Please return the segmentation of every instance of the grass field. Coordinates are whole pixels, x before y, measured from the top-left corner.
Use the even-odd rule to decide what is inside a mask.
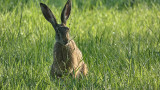
[[[87,77],[79,80],[68,77],[64,80],[50,80],[50,67],[53,61],[53,46],[55,42],[55,32],[51,24],[46,21],[42,14],[39,4],[41,1],[49,6],[60,24],[60,15],[63,8],[67,0],[40,0],[42,1],[34,0],[1,0],[0,3],[0,89],[5,90],[12,90],[16,89],[21,90],[30,89],[34,90],[37,89],[39,90],[44,89],[48,90],[53,89],[57,89],[61,90],[66,89],[70,90],[71,89],[77,90],[84,89],[93,89],[97,90],[112,89],[142,89],[146,90],[147,89],[152,90],[160,89],[160,0],[135,0],[135,2],[132,6],[128,0],[73,0],[72,7],[73,5],[71,15],[66,25],[71,29],[70,35],[74,37],[75,42],[82,52],[84,60],[87,64],[89,69],[89,73]]]

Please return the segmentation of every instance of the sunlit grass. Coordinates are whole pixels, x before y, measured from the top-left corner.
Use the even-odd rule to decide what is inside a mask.
[[[112,4],[105,4],[108,5],[114,5],[109,8],[105,6],[104,1],[100,2],[95,2],[91,5],[88,0],[88,5],[83,2],[73,0],[73,6],[71,14],[67,24],[71,31],[71,36],[75,37],[74,39],[77,45],[83,53],[84,60],[87,64],[89,69],[89,73],[87,77],[80,80],[68,77],[64,80],[50,80],[50,74],[49,76],[50,67],[53,61],[53,47],[55,40],[54,38],[55,34],[54,30],[50,23],[47,22],[43,16],[40,9],[39,2],[34,2],[30,1],[21,3],[20,1],[13,7],[5,7],[5,5],[0,5],[4,7],[0,14],[0,89],[60,89],[159,89],[160,85],[160,28],[160,5],[156,3],[152,3],[148,5],[147,1],[142,3],[137,4],[133,7],[124,6],[120,10],[119,5],[121,5],[122,1],[117,2],[120,4],[114,4],[115,0]],[[48,3],[52,11],[60,24],[60,14],[62,9],[65,2],[61,3],[57,0],[55,5],[51,5],[48,0],[43,3]],[[7,3],[8,6],[13,3]]]

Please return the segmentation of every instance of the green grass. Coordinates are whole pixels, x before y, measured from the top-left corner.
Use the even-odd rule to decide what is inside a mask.
[[[131,89],[160,89],[160,1],[151,2],[150,0],[145,0],[139,1],[137,0],[134,6],[127,6],[129,5],[127,0],[104,0],[100,1],[96,0],[89,0],[85,1],[79,0],[73,0],[73,5],[71,15],[66,25],[71,29],[71,36],[76,36],[74,39],[77,45],[83,53],[84,60],[87,64],[89,69],[89,73],[87,77],[79,80],[68,77],[64,80],[50,80],[50,74],[49,76],[50,67],[53,61],[53,47],[55,40],[54,38],[55,34],[54,30],[50,23],[45,20],[40,9],[39,2],[45,3],[49,6],[60,24],[60,15],[63,7],[67,0],[54,0],[50,1],[46,0],[36,1],[29,0],[23,1],[17,0],[13,1],[9,0],[1,0],[0,3],[0,89],[4,90],[23,89],[69,89]]]

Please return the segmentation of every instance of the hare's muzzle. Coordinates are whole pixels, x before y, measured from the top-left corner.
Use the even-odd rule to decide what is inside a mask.
[[[69,41],[63,41],[63,42],[65,46],[68,42]]]

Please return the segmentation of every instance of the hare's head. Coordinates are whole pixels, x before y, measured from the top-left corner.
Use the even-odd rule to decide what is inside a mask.
[[[56,41],[64,45],[66,45],[69,41],[70,40],[69,33],[69,29],[70,28],[66,27],[66,22],[69,17],[71,10],[71,0],[68,0],[64,8],[63,9],[62,13],[61,14],[61,22],[63,23],[59,24],[58,24],[55,17],[52,12],[45,4],[41,3],[40,4],[42,12],[46,20],[50,22],[54,28],[56,33]]]

